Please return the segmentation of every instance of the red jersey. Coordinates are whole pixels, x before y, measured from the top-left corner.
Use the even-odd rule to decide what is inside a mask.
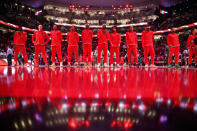
[[[16,31],[14,35],[14,44],[21,45],[25,45],[25,43],[27,39],[27,33],[23,31]]]
[[[142,32],[142,46],[146,46],[153,45],[153,38],[154,40],[153,36],[153,32],[151,30],[149,31],[146,30]]]
[[[79,36],[77,32],[70,31],[67,35],[67,39],[68,45],[78,45],[79,40]]]
[[[107,30],[99,29],[97,33],[98,43],[101,43],[108,44],[108,40],[110,40],[110,35],[108,31]]]
[[[49,37],[46,32],[45,33],[42,29],[41,31],[35,31],[32,37],[32,41],[34,44],[35,45],[44,45],[48,43],[49,41]],[[46,43],[45,41],[46,38]]]
[[[81,36],[83,44],[92,44],[93,36],[93,32],[89,29],[84,29],[82,32],[82,38]]]
[[[195,43],[193,41],[195,37],[196,39],[197,35],[189,35],[187,42],[187,45],[188,47],[195,46]]]
[[[171,33],[169,34],[168,34],[167,38],[167,42],[168,46],[180,46],[179,43],[179,36],[175,33]]]
[[[126,35],[126,44],[129,45],[137,45],[137,36],[136,32],[132,31],[134,32],[127,32]]]
[[[114,32],[110,34],[110,38],[112,47],[119,47],[121,42],[121,37],[119,33],[115,32]]]
[[[51,45],[61,45],[62,39],[62,32],[58,30],[53,30],[53,32],[52,30],[50,34],[51,40]]]

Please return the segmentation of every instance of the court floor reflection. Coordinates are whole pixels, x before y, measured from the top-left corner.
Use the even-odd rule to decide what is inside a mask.
[[[68,68],[28,67],[9,67],[0,66],[0,130],[33,130],[31,131],[56,130],[103,131],[131,130],[134,131],[145,131],[149,130],[154,131],[163,130],[161,131],[176,130],[197,130],[196,124],[197,120],[197,69],[179,68],[181,69],[155,68],[128,68],[124,67],[120,68]]]
[[[168,98],[188,97],[193,98],[197,96],[197,69],[193,69],[183,68],[179,69],[157,68],[101,68],[59,68],[54,68],[42,67],[38,68],[32,67],[10,67],[10,68],[2,66],[0,69],[0,96],[28,97],[58,97],[65,98],[63,97],[76,98],[80,97],[87,98],[96,98],[94,97],[105,98],[117,99],[126,98],[134,98],[138,97],[147,98],[163,97]]]

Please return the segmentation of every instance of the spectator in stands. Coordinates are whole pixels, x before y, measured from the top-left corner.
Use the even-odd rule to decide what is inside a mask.
[[[12,64],[12,60],[13,52],[10,46],[10,44],[7,48],[7,58],[8,66],[11,66]]]

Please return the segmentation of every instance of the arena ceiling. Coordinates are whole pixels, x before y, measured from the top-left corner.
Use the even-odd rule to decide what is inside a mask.
[[[109,6],[109,7],[113,5],[115,6],[120,5],[132,4],[134,6],[138,6],[150,4],[155,4],[160,5],[166,7],[168,7],[174,5],[183,1],[185,0],[18,0],[30,6],[35,7],[39,7],[43,5],[48,3],[56,5],[68,5],[72,4],[84,6],[88,5],[92,6],[96,6],[105,7]]]

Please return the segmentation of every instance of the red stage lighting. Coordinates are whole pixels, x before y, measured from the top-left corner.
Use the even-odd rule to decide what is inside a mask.
[[[72,129],[76,129],[77,128],[77,124],[75,120],[73,119],[71,119],[68,124]]]
[[[90,125],[90,123],[87,119],[85,122],[86,127],[89,127]]]
[[[113,121],[110,126],[113,127],[116,125],[116,121]]]
[[[132,127],[133,125],[134,124],[130,121],[126,121],[125,123],[124,121],[124,128],[127,129]]]

